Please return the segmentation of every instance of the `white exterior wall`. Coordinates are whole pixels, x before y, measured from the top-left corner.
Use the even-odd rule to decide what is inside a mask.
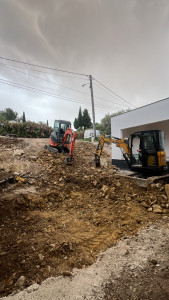
[[[84,135],[84,139],[89,138],[94,136],[94,133],[93,129],[87,129],[86,131],[85,129]],[[100,131],[98,130],[96,130],[96,137],[100,137]]]
[[[129,139],[130,134],[136,131],[145,130],[156,129],[163,130],[165,135],[165,151],[169,160],[169,99],[159,101],[155,103],[136,109],[118,116],[111,118],[111,136],[120,137],[118,138],[124,137],[128,137]],[[122,159],[121,151],[112,143],[112,159]]]

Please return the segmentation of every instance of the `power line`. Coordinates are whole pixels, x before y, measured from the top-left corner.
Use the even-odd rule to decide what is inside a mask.
[[[102,86],[100,86],[94,82],[94,85],[101,89],[102,91],[107,92],[112,98],[112,94],[109,92],[104,90]],[[128,108],[128,105],[126,104],[121,104],[123,103],[120,104],[116,102],[113,102],[113,103],[118,105],[127,106]],[[106,100],[103,99],[103,98],[99,98],[105,101],[110,102],[111,101],[112,103],[112,99]],[[117,97],[114,99],[118,100]],[[95,97],[96,99],[96,96]]]
[[[51,81],[47,79],[44,79],[35,75],[31,74],[28,74],[22,71],[16,69],[12,67],[7,66],[0,63],[1,66],[2,64],[2,66],[12,70],[14,70],[21,73],[26,75],[29,76],[45,81],[49,83],[56,84],[58,86],[59,86],[75,91],[83,94],[87,94],[87,93],[80,91],[76,89],[71,88],[57,83],[58,82]]]
[[[58,97],[65,97],[65,99],[78,99],[76,98],[72,97],[62,94],[55,93],[56,92],[55,89],[51,89],[51,88],[46,91],[46,90],[44,91],[45,90],[40,90],[41,88],[41,85],[37,85],[37,83],[35,87],[31,86],[32,87],[23,85],[23,83],[26,84],[32,84],[32,82],[29,82],[25,81],[21,83],[19,82],[20,83],[16,82],[11,82],[6,80],[6,76],[5,79],[1,79],[9,83],[16,84],[20,86],[21,86],[31,89],[31,88],[36,89],[38,88],[36,87],[40,87],[40,89],[38,89],[38,91],[42,91],[42,92],[47,94],[48,93],[52,93],[54,92],[54,95]],[[78,100],[81,101],[89,101],[89,99],[80,99],[82,100]],[[16,80],[15,81],[19,79],[17,79],[12,77],[12,79]]]
[[[137,108],[132,104],[130,103],[122,97],[117,94],[111,90],[111,89],[107,87],[103,84],[94,78],[92,78],[107,90],[111,92],[111,93],[115,95],[122,100],[135,108]]]
[[[63,94],[57,94],[49,91],[45,91],[36,87],[31,86],[31,87],[17,82],[13,82],[8,80],[6,80],[2,78],[1,80],[0,78],[2,84],[3,83],[8,83],[9,85],[12,84],[10,85],[15,85],[19,87],[27,88],[31,90],[34,90],[42,92],[48,95],[49,93],[49,95],[52,94],[58,97],[66,99],[74,100],[78,100],[79,102],[81,101],[85,102],[85,100],[81,99],[83,100],[81,100],[74,98],[62,95]]]
[[[71,88],[64,85],[58,84],[57,82],[51,81],[47,79],[42,78],[32,74],[28,74],[20,70],[16,70],[18,69],[11,67],[13,66],[10,66],[0,63],[0,65],[6,68],[16,71],[25,75],[33,77],[47,82],[53,84],[57,84],[55,85],[60,86],[66,88],[70,90],[72,90],[76,92],[78,92],[82,94],[90,96],[89,95],[89,94],[78,90],[76,89]],[[110,100],[106,99],[96,96],[95,97],[95,98],[108,102],[110,102]],[[114,104],[119,105],[121,105],[115,102]],[[95,84],[99,87],[96,83]]]
[[[20,66],[16,66],[15,64],[15,67],[20,69],[27,70],[40,73],[43,74],[47,74],[57,76],[65,77],[74,79],[87,80],[88,80],[88,78],[84,79],[86,78],[81,77],[66,75],[54,73],[49,72],[36,69],[32,69]],[[3,64],[3,66],[14,67],[11,65]]]
[[[0,83],[16,87],[23,89],[28,90],[35,92],[39,92],[44,94],[55,98],[58,97],[61,99],[72,102],[80,103],[81,105],[81,103],[86,105],[90,105],[91,104],[84,102],[86,101],[71,98],[65,97],[52,93],[47,92],[36,88],[23,85],[13,82],[8,81],[3,79],[0,79]],[[99,106],[101,105],[96,105],[96,107],[104,109],[109,109],[107,108],[111,109],[109,107]]]
[[[68,71],[54,68],[46,66],[39,65],[25,62],[18,60],[11,59],[4,57],[0,56],[0,59],[13,62],[17,63],[31,66],[44,69],[51,70],[64,73],[78,75],[86,77],[90,78],[89,77],[89,75],[75,72]],[[108,91],[122,100],[135,108],[137,108],[132,104],[130,103],[126,100],[117,94],[100,82],[94,78],[92,78]]]
[[[3,57],[0,56],[0,60],[1,59],[9,61],[18,63],[32,66],[45,69],[52,70],[60,72],[72,74],[79,75],[83,76],[88,77],[88,75],[75,72],[68,71],[54,68],[40,65],[29,63],[17,60],[7,58]]]

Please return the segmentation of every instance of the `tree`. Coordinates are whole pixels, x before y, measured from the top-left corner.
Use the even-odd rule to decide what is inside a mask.
[[[5,110],[1,111],[0,112],[0,119],[2,118],[3,121],[12,120],[17,120],[18,114],[18,113],[14,111],[10,108],[6,108]]]
[[[4,111],[0,111],[0,121],[5,121],[6,119],[5,120],[5,115]]]
[[[81,107],[80,107],[78,115],[78,120],[77,118],[78,122],[78,128],[82,128],[83,126],[83,118],[82,114]]]
[[[84,129],[90,128],[92,123],[91,120],[89,113],[87,109],[84,109],[83,113],[83,117],[82,120],[83,122],[82,121]]]
[[[96,121],[95,126],[96,130],[100,130],[101,132],[101,124],[97,122]]]
[[[74,123],[74,128],[77,129],[78,129],[79,125],[78,127],[78,120],[79,119],[75,118]]]
[[[22,122],[25,123],[26,121],[25,112],[23,112]]]
[[[85,128],[90,128],[92,124],[91,119],[89,113],[87,109],[84,109],[83,113],[82,114],[81,108],[81,106],[79,110],[78,116],[76,119],[75,117],[74,124],[75,129],[79,129],[81,130],[82,128],[87,129]]]
[[[129,110],[122,110],[115,113],[111,114],[106,114],[104,118],[101,120],[100,127],[100,132],[101,130],[104,134],[108,135],[111,135],[111,117],[115,117],[116,116],[124,113],[128,111]]]

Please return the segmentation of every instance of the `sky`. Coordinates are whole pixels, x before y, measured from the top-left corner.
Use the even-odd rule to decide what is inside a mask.
[[[111,114],[120,110],[136,108],[169,97],[169,0],[164,0],[36,0],[0,0],[0,110],[10,107],[22,115],[24,110],[27,120],[48,122],[52,127],[55,119],[61,119],[73,121],[77,117],[80,105],[83,111],[86,107],[92,118],[91,95],[88,75],[92,74],[96,121],[99,122],[107,113]]]

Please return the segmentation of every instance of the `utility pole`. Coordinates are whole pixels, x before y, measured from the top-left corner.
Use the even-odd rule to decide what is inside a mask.
[[[91,95],[92,109],[93,123],[93,127],[94,137],[94,141],[96,139],[96,135],[95,120],[95,114],[94,101],[93,90],[92,75],[89,75],[90,85]]]

